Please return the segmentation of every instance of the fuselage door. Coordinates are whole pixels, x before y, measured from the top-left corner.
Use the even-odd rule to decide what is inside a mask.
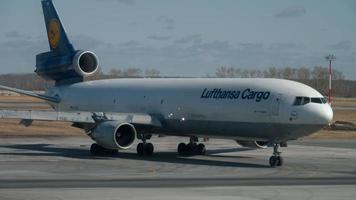
[[[282,100],[282,94],[276,94],[273,99],[272,104],[271,112],[272,116],[279,116],[280,109],[280,105]]]

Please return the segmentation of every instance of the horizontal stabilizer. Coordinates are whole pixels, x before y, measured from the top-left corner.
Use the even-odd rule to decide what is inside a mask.
[[[56,97],[47,96],[47,95],[40,94],[30,91],[23,90],[21,89],[13,88],[5,86],[0,85],[0,89],[1,89],[14,92],[20,94],[33,97],[36,98],[51,102],[55,103],[59,103],[60,101],[60,99]]]

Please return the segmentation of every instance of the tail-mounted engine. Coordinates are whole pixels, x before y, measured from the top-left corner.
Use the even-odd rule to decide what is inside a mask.
[[[77,51],[73,59],[73,65],[75,70],[80,76],[85,77],[93,75],[98,69],[98,61],[97,57],[93,52],[87,51]]]
[[[79,82],[83,81],[83,78],[90,76],[96,73],[99,67],[99,62],[97,56],[93,52],[89,51],[81,51],[81,50],[73,53],[69,53],[65,55],[58,55],[55,51],[48,52],[37,55],[36,60],[36,73],[40,76],[48,80],[52,80],[56,81],[56,84],[62,84]]]

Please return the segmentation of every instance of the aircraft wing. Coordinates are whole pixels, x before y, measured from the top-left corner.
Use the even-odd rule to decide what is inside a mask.
[[[70,112],[48,111],[41,111],[31,110],[27,111],[7,110],[0,110],[0,119],[19,119],[33,121],[33,120],[44,121],[58,121],[78,123],[90,123],[94,124],[99,120],[113,120],[121,122],[125,122],[140,125],[147,125],[157,127],[161,127],[161,122],[155,117],[148,114],[134,113],[104,113],[82,112]]]
[[[121,122],[125,122],[137,125],[145,125],[157,127],[161,127],[161,122],[155,117],[151,115],[143,113],[100,113],[80,111],[76,112],[45,111],[31,110],[22,111],[18,110],[0,110],[0,119],[18,119],[30,121],[38,120],[39,121],[60,121],[67,122],[92,124],[96,123],[101,120],[113,120]],[[23,90],[6,86],[0,85],[0,89],[2,89],[25,95],[30,96],[52,102],[57,103],[61,102],[59,98],[36,93],[35,92]]]

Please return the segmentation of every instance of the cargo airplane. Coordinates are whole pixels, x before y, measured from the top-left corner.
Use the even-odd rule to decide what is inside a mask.
[[[36,73],[45,79],[55,81],[55,86],[42,94],[4,86],[0,88],[44,100],[53,107],[53,111],[36,111],[0,110],[0,118],[10,118],[21,119],[22,124],[29,126],[33,120],[56,121],[64,121],[71,122],[74,127],[81,128],[94,142],[90,149],[92,155],[112,154],[130,148],[136,139],[141,140],[137,147],[137,154],[141,156],[153,155],[154,147],[149,141],[152,135],[180,136],[190,138],[189,143],[180,143],[177,148],[178,154],[182,156],[191,155],[202,155],[206,153],[206,149],[203,143],[199,143],[199,138],[218,138],[235,140],[238,144],[248,147],[260,148],[273,147],[273,154],[269,160],[270,167],[281,166],[283,162],[279,148],[289,140],[294,140],[320,130],[331,122],[333,115],[333,111],[322,95],[314,89],[306,85],[294,81],[278,79],[248,78],[139,78],[87,81],[83,79],[93,75],[98,71],[99,62],[95,52],[84,50],[76,50],[70,42],[52,1],[53,0],[41,0],[49,44],[50,51],[36,55]]]

